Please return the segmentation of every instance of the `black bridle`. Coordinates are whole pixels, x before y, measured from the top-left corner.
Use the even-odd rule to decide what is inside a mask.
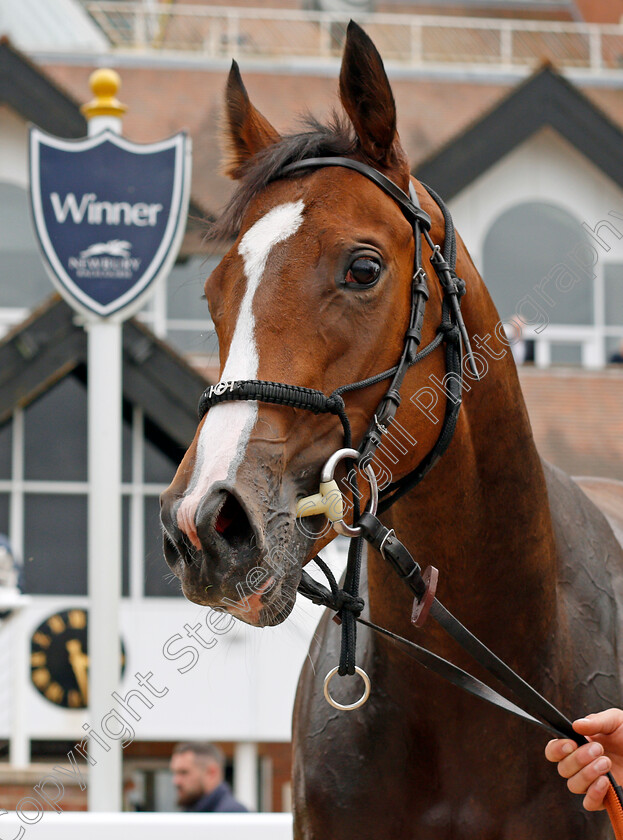
[[[302,160],[286,165],[276,177],[284,177],[294,173],[333,166],[348,168],[361,174],[374,183],[393,199],[412,226],[415,246],[409,325],[404,336],[403,349],[398,363],[394,367],[363,380],[338,387],[328,397],[320,391],[293,385],[257,380],[241,380],[213,385],[206,389],[199,402],[198,413],[201,420],[212,405],[231,400],[254,400],[308,410],[314,413],[333,413],[340,418],[344,432],[344,446],[349,449],[352,444],[351,430],[342,394],[371,386],[391,377],[391,383],[375,412],[359,448],[361,464],[370,462],[395,416],[401,401],[400,391],[407,370],[422,360],[443,343],[447,343],[446,364],[447,372],[455,375],[447,377],[448,399],[443,423],[435,446],[409,474],[381,491],[381,512],[419,483],[439,459],[451,441],[461,405],[462,360],[461,339],[465,348],[474,380],[479,378],[460,308],[460,300],[465,292],[465,284],[456,274],[456,237],[451,216],[440,198],[430,188],[426,188],[441,209],[445,220],[445,233],[443,251],[430,238],[431,219],[421,208],[412,184],[408,195],[381,172],[361,162],[342,157],[323,157]],[[426,303],[429,297],[427,276],[422,265],[422,235],[426,239],[432,250],[431,262],[443,289],[442,318],[435,338],[424,348],[420,348]]]
[[[403,347],[398,363],[394,367],[363,380],[338,387],[328,396],[317,390],[287,384],[256,380],[222,382],[208,388],[201,397],[198,408],[200,420],[213,405],[231,400],[254,400],[308,410],[314,413],[332,413],[338,415],[343,427],[345,448],[352,447],[352,436],[343,395],[391,379],[390,385],[380,402],[359,447],[359,464],[363,466],[372,460],[396,414],[401,401],[400,392],[407,370],[445,343],[446,347],[447,395],[445,415],[436,443],[413,470],[381,491],[378,510],[382,512],[418,484],[441,458],[452,440],[461,406],[464,346],[474,379],[479,378],[460,307],[460,301],[466,290],[464,281],[456,276],[456,236],[451,216],[440,197],[431,188],[425,187],[441,209],[445,225],[443,251],[430,238],[431,218],[422,210],[412,183],[409,195],[378,170],[361,162],[341,157],[321,157],[297,161],[282,168],[276,178],[332,166],[347,168],[366,177],[393,199],[413,229],[414,253],[409,324],[404,336]],[[355,672],[356,620],[364,605],[358,595],[363,539],[376,543],[374,534],[367,528],[350,545],[344,588],[338,591],[339,612],[342,620],[342,651],[339,668],[340,676]],[[432,251],[430,260],[443,291],[442,318],[435,337],[425,348],[420,348],[426,303],[429,297],[427,275],[422,264],[422,238],[426,239]],[[319,597],[310,576],[304,572],[298,591],[307,597]],[[355,478],[353,500],[353,520],[358,523],[360,519],[359,501]],[[384,543],[385,553],[400,553],[402,545],[391,538]]]

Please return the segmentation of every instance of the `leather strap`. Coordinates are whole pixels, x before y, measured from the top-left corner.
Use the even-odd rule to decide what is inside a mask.
[[[372,167],[359,161],[343,157],[320,157],[301,160],[287,165],[280,169],[276,177],[280,178],[286,175],[308,169],[315,169],[334,166],[351,169],[363,175],[378,186],[398,204],[404,215],[413,226],[417,221],[426,231],[431,228],[431,217],[414,203],[408,195],[392,181],[380,172]]]
[[[430,616],[477,662],[514,694],[531,716],[542,719],[548,727],[560,737],[581,738],[573,730],[571,722],[555,707],[526,682],[462,624],[437,598],[433,598],[429,610]],[[368,512],[364,512],[357,521],[364,538],[380,551],[381,555],[388,560],[420,602],[425,595],[427,589],[419,565],[394,533]],[[488,694],[484,699],[493,702]],[[477,689],[470,692],[479,695]],[[409,646],[408,640],[402,640]],[[445,663],[444,668],[451,663]]]
[[[409,656],[421,665],[457,687],[532,724],[537,725],[558,737],[569,737],[567,733],[560,731],[550,724],[540,720],[509,700],[487,685],[447,660],[420,646],[371,622],[361,618],[357,618],[358,623],[365,625],[375,632],[387,638]]]
[[[571,721],[498,657],[475,636],[435,598],[429,612],[431,617],[477,662],[511,691],[531,716],[540,718],[544,721],[542,725],[558,737],[572,738],[577,741],[583,737],[574,732]]]

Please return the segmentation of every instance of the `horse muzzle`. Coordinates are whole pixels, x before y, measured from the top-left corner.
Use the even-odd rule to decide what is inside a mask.
[[[221,482],[213,485],[194,510],[185,504],[186,496],[180,496],[173,486],[161,496],[161,517],[164,530],[164,555],[170,568],[180,581],[184,595],[193,602],[229,612],[247,623],[261,626],[280,623],[289,615],[294,604],[304,556],[303,535],[298,531],[294,517],[276,498],[266,498],[264,494],[244,494],[238,489]]]

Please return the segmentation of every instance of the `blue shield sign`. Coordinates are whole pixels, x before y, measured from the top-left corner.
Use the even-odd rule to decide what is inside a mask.
[[[89,316],[125,318],[137,310],[158,279],[169,270],[175,259],[184,233],[189,197],[190,167],[190,142],[184,133],[154,144],[136,144],[109,131],[77,141],[60,139],[31,127],[30,148],[31,203],[34,223],[46,266],[57,288],[74,308]]]

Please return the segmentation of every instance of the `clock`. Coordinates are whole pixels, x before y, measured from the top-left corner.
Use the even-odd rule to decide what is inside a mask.
[[[88,612],[81,608],[74,608],[58,612],[44,620],[34,632],[31,638],[31,680],[35,688],[45,699],[58,706],[75,709],[85,709],[88,705],[88,668],[89,664],[87,638]],[[125,667],[125,649],[121,641],[120,657],[122,675]]]

